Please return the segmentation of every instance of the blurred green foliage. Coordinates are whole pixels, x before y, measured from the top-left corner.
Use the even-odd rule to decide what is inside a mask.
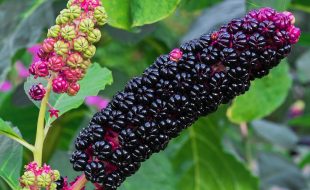
[[[309,118],[310,114],[310,79],[309,75],[310,67],[309,55],[310,47],[310,24],[308,20],[310,13],[310,4],[308,0],[249,0],[245,2],[241,0],[168,0],[145,1],[141,0],[101,0],[109,13],[109,25],[102,29],[103,37],[98,46],[94,61],[102,66],[96,65],[90,72],[90,77],[81,88],[93,93],[86,92],[81,95],[76,102],[63,98],[63,115],[53,123],[45,144],[44,160],[72,180],[78,174],[72,170],[68,160],[74,138],[81,128],[86,126],[90,118],[97,110],[93,107],[82,105],[84,95],[95,95],[100,90],[99,96],[110,98],[118,91],[122,90],[126,82],[132,77],[138,75],[161,54],[167,53],[173,48],[179,45],[185,35],[196,31],[197,27],[203,27],[200,21],[207,22],[230,14],[231,3],[237,3],[246,10],[270,5],[277,10],[291,10],[296,16],[296,25],[302,28],[302,35],[299,43],[295,46],[291,55],[266,78],[254,82],[249,92],[233,101],[231,105],[221,107],[219,111],[205,118],[202,118],[173,141],[164,152],[155,155],[143,165],[137,174],[127,180],[120,189],[125,190],[141,189],[186,190],[253,190],[257,189],[270,190],[275,187],[292,190],[306,190],[310,188],[310,122]],[[0,0],[0,20],[2,24],[0,28],[0,60],[0,81],[9,80],[14,86],[9,92],[0,92],[0,117],[5,121],[10,121],[12,126],[18,127],[24,139],[30,143],[34,142],[38,109],[27,97],[23,89],[24,79],[20,78],[15,68],[16,61],[21,61],[26,67],[31,63],[31,57],[25,48],[41,41],[45,35],[47,27],[53,24],[56,15],[66,5],[64,0]],[[0,176],[5,180],[0,180],[0,190],[15,189],[22,165],[32,160],[31,152],[24,150],[22,157],[22,147],[2,135],[0,141]],[[16,168],[10,176],[8,170],[13,162]],[[216,10],[217,14],[210,17],[207,12]],[[226,8],[225,11],[217,10],[219,5]],[[112,75],[107,69],[111,70],[113,75],[113,84],[104,88],[112,82]],[[294,104],[297,100],[304,105]],[[94,189],[90,184],[87,189]],[[55,101],[61,98],[55,96]]]

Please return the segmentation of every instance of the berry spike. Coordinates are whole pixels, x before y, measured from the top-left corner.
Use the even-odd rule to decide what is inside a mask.
[[[77,150],[73,155],[71,161],[75,169],[79,171],[83,170],[88,180],[105,190],[115,190],[129,176],[135,173],[139,168],[141,163],[147,159],[154,153],[164,149],[172,138],[177,137],[182,130],[190,126],[200,117],[215,111],[219,105],[227,103],[235,97],[244,93],[249,89],[252,80],[266,76],[271,69],[279,64],[281,60],[289,54],[292,45],[296,43],[300,35],[300,30],[294,26],[295,17],[289,12],[277,12],[269,7],[249,12],[244,18],[233,20],[216,31],[185,43],[168,54],[160,56],[140,77],[136,77],[129,81],[123,92],[116,94],[106,109],[95,114],[91,120],[88,128],[84,129],[77,138],[76,143]]]

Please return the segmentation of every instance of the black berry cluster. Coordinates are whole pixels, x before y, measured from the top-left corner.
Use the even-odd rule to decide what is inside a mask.
[[[115,190],[129,176],[135,173],[139,168],[142,162],[149,158],[152,154],[163,150],[171,139],[178,136],[181,131],[190,126],[200,117],[215,111],[221,103],[227,103],[235,97],[246,92],[249,88],[251,80],[267,75],[270,69],[276,66],[291,50],[291,45],[297,42],[301,31],[293,25],[295,19],[290,12],[279,13],[269,7],[252,11],[243,18],[234,20],[223,26],[217,31],[207,34],[183,44],[169,54],[160,56],[140,77],[136,77],[129,81],[124,90],[116,94],[107,107],[93,116],[88,127],[83,129],[77,138],[75,145],[77,150],[72,155],[71,162],[75,170],[84,172],[87,179],[105,190]]]

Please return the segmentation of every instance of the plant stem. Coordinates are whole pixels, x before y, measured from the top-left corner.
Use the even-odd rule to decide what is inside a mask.
[[[42,156],[44,140],[44,126],[46,111],[48,101],[51,90],[52,81],[50,78],[47,85],[46,93],[41,103],[40,108],[37,124],[37,129],[35,145],[35,151],[33,152],[34,156],[34,161],[37,162],[38,166],[41,166],[42,164]]]
[[[78,178],[75,182],[69,189],[70,190],[81,190],[84,186],[85,188],[86,183],[88,182],[84,174],[78,177]]]
[[[245,159],[249,168],[252,169],[252,153],[250,144],[249,140],[249,136],[248,127],[247,123],[242,123],[241,122],[240,127],[241,134],[243,138],[243,142],[245,147],[244,146],[245,150]]]
[[[8,137],[14,140],[22,145],[28,149],[33,152],[35,151],[35,147],[27,142],[27,141],[24,140],[19,138],[12,135],[7,135]]]

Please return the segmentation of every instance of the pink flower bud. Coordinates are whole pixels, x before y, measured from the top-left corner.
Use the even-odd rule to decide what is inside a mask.
[[[44,86],[40,83],[36,85],[33,85],[29,91],[29,94],[32,99],[36,101],[41,101],[45,95],[46,91],[44,88]]]
[[[80,89],[80,85],[77,83],[71,83],[68,88],[67,93],[69,96],[75,96],[78,92]]]
[[[55,93],[63,93],[67,91],[68,87],[68,82],[62,77],[58,77],[54,79],[53,78],[52,84],[52,88]]]
[[[183,53],[180,49],[176,48],[174,49],[169,53],[170,59],[171,60],[176,62],[182,57]]]
[[[60,56],[54,56],[50,58],[49,57],[48,64],[49,69],[55,72],[57,72],[61,71],[63,67],[66,64],[63,62],[63,58]]]
[[[49,75],[49,72],[47,63],[42,61],[38,61],[36,62],[31,64],[29,68],[29,72],[33,75],[35,76],[35,78],[39,76],[40,77],[45,77]]]
[[[42,45],[42,49],[43,51],[48,53],[49,52],[53,51],[54,49],[54,45],[56,41],[52,38],[49,38],[45,39]]]
[[[101,5],[101,4],[100,0],[75,0],[74,2],[75,4],[79,4],[81,8],[85,10],[86,11],[92,10],[92,9],[96,8],[96,7]]]
[[[294,26],[291,26],[290,30],[289,28],[289,32],[290,42],[293,44],[297,43],[301,34],[301,33],[300,29]]]

